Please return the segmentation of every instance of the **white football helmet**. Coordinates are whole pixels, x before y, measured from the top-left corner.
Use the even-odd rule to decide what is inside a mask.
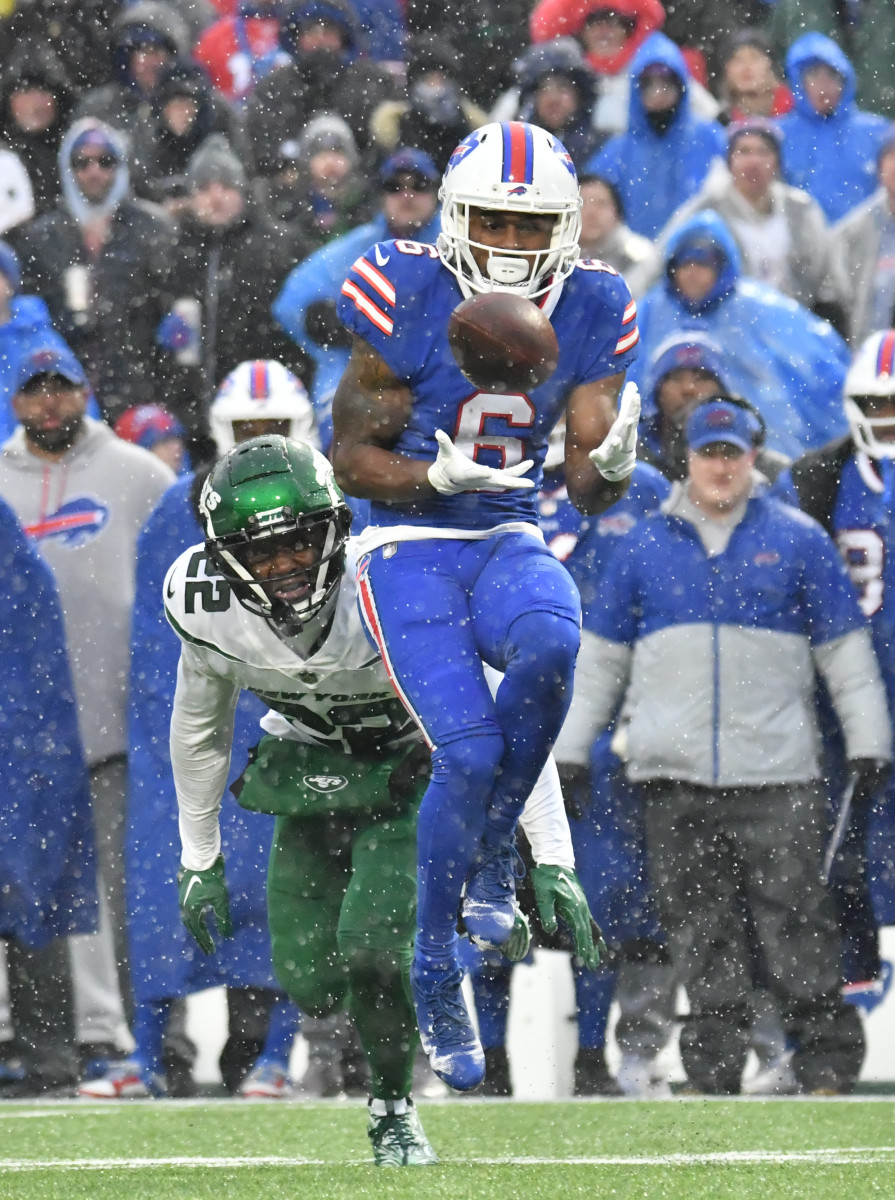
[[[876,431],[895,428],[895,417],[875,418],[867,416],[862,407],[863,398],[895,398],[895,328],[876,332],[869,336],[858,349],[846,377],[844,389],[844,409],[855,445],[872,458],[895,458],[895,441],[881,440],[876,436]]]
[[[488,123],[467,136],[454,151],[448,163],[440,190],[442,231],[436,242],[442,262],[457,278],[464,296],[497,290],[510,291],[529,298],[537,297],[570,274],[579,255],[581,198],[574,164],[561,142],[545,130],[522,121]],[[556,216],[550,244],[546,251],[505,253],[469,240],[469,211],[471,207]],[[488,252],[486,274],[479,269],[471,251],[473,244]]]
[[[272,360],[255,360],[241,363],[228,374],[221,384],[210,407],[209,416],[210,431],[221,456],[235,446],[234,422],[254,420],[289,420],[288,437],[309,442],[319,450],[320,444],[312,405],[305,388],[299,379],[279,362]]]

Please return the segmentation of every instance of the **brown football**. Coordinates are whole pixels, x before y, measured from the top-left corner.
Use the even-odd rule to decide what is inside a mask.
[[[491,292],[476,295],[460,303],[449,316],[448,338],[455,359],[463,375],[480,390],[498,393],[527,392],[545,382],[555,371],[559,355],[557,339],[550,321],[533,301],[505,292]]]

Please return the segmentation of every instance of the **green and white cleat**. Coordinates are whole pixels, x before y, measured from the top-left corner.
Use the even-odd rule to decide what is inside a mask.
[[[408,1097],[400,1100],[388,1101],[371,1098],[368,1103],[369,1115],[368,1135],[372,1145],[375,1165],[382,1167],[424,1166],[435,1164],[439,1161],[426,1136],[412,1099]]]

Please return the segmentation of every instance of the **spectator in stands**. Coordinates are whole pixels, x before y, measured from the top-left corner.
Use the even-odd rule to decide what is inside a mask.
[[[701,330],[722,348],[728,384],[735,392],[753,402],[767,424],[768,446],[791,457],[820,445],[844,428],[839,399],[848,359],[847,346],[831,326],[768,285],[743,277],[739,252],[731,232],[712,209],[691,216],[667,241],[662,280],[637,303],[642,352],[631,373],[638,383],[644,380],[647,362],[671,333]]]
[[[691,411],[701,403],[714,396],[725,396],[754,414],[759,435],[756,439],[756,470],[773,482],[790,461],[784,456],[765,447],[766,430],[763,418],[745,399],[733,396],[727,381],[727,370],[723,351],[710,337],[698,331],[671,333],[655,350],[647,362],[644,380],[642,420],[638,441],[638,458],[657,467],[670,481],[684,480],[687,473],[686,423]]]
[[[723,124],[736,124],[755,118],[777,118],[792,110],[794,102],[790,89],[780,80],[775,63],[771,39],[764,30],[754,26],[739,30],[731,36],[723,51],[720,91],[723,98],[723,107],[718,119]]]
[[[86,117],[97,118],[116,129],[131,143],[142,123],[150,118],[152,103],[151,98],[163,70],[173,62],[187,58],[191,42],[188,28],[174,6],[161,0],[137,0],[139,2],[122,7],[115,18],[111,29],[113,81],[88,91],[82,96],[74,115],[77,120]]]
[[[64,612],[81,735],[89,770],[101,889],[99,934],[75,938],[72,946],[80,1041],[107,1048],[116,1041],[123,997],[129,1005],[123,846],[127,741],[126,714],[129,644],[136,536],[149,513],[174,476],[156,457],[115,437],[109,428],[85,415],[87,393],[85,372],[70,351],[35,342],[20,368],[13,404],[20,426],[0,449],[0,495],[12,506],[29,537],[53,569]]]
[[[0,1097],[36,1095],[75,1083],[78,1067],[68,936],[96,929],[97,907],[93,828],[90,807],[90,790],[77,721],[62,611],[52,572],[38,551],[26,539],[11,508],[0,500],[0,759],[5,786],[0,807],[0,937],[4,943],[14,1039],[0,1061]]]
[[[348,0],[308,0],[291,6],[282,24],[281,45],[292,61],[274,70],[259,83],[246,111],[247,130],[258,171],[265,176],[277,170],[282,143],[293,140],[314,114],[321,111],[337,112],[346,119],[361,150],[367,148],[370,115],[383,99],[398,97],[394,76],[380,65],[358,57],[360,32],[356,16]]]
[[[836,43],[820,34],[810,33],[796,39],[786,55],[786,74],[795,99],[795,109],[782,118],[784,175],[788,182],[810,193],[819,203],[829,221],[838,221],[852,208],[870,196],[874,189],[874,168],[881,145],[889,131],[889,123],[881,116],[860,110],[855,103],[855,75],[851,63]]]
[[[599,79],[599,93],[594,118],[596,129],[605,136],[621,133],[628,127],[631,83],[630,68],[633,57],[650,33],[661,28],[665,20],[662,4],[657,0],[587,0],[583,3],[574,3],[569,0],[539,0],[531,13],[530,24],[531,42],[536,45],[571,35],[579,40],[589,65]]]
[[[174,227],[160,208],[130,198],[128,169],[123,141],[117,132],[92,118],[74,124],[63,139],[59,157],[64,199],[53,209],[16,232],[26,290],[44,297],[55,325],[82,360],[104,413],[113,419],[133,403],[152,402],[160,385],[159,371],[161,359],[154,341],[156,326],[169,305],[167,277],[174,240]]]
[[[0,63],[7,64],[17,48],[25,42],[39,43],[57,56],[77,92],[97,86],[109,80],[111,66],[109,48],[109,24],[118,6],[109,4],[107,0],[41,0],[40,3],[5,4],[0,22]]]
[[[194,48],[193,57],[207,72],[215,89],[230,102],[242,107],[251,95],[257,83],[276,67],[289,62],[289,56],[281,47],[279,42],[282,5],[280,0],[238,0],[234,14],[222,17],[206,29]]]
[[[286,143],[281,148],[282,164],[280,170],[266,181],[268,205],[273,215],[292,231],[303,250],[309,251],[369,220],[376,204],[350,128],[345,120],[336,113],[318,113],[307,124],[296,141]]]
[[[880,148],[877,169],[878,188],[873,195],[848,213],[833,229],[833,246],[840,268],[844,272],[849,285],[849,301],[846,307],[847,337],[852,347],[856,348],[875,330],[890,327],[895,321],[895,130],[891,129]]]
[[[75,94],[70,81],[61,63],[52,50],[40,41],[25,41],[18,45],[3,68],[0,96],[0,139],[21,158],[30,178],[36,214],[45,213],[59,201],[61,188],[58,160],[58,153],[63,134],[68,127]]]
[[[724,154],[724,139],[720,127],[714,122],[697,119],[690,110],[688,74],[680,50],[663,35],[655,32],[643,43],[631,63],[632,83],[628,131],[612,138],[584,167],[607,178],[620,190],[630,228],[644,236],[654,238],[676,208],[697,192],[714,160]]]
[[[582,166],[606,139],[606,134],[595,128],[594,110],[599,88],[597,78],[586,61],[579,45],[573,37],[563,37],[551,42],[531,46],[513,65],[518,81],[518,104],[515,112],[507,113],[505,117],[531,122],[545,128],[562,142],[577,165]]]
[[[245,168],[219,133],[208,138],[190,161],[188,172],[189,204],[183,216],[170,276],[173,304],[158,328],[159,343],[169,352],[173,384],[165,402],[187,429],[196,462],[210,455],[207,424],[208,408],[220,382],[236,365],[254,354],[280,359],[301,372],[302,358],[270,315],[270,303],[299,254],[288,231],[271,223],[251,197]]]
[[[605,262],[624,275],[630,286],[628,274],[652,255],[652,242],[633,232],[625,223],[622,199],[615,185],[600,176],[586,173],[579,175],[579,184],[582,198],[580,247],[582,256]]]
[[[768,4],[763,0],[733,0],[725,4],[718,4],[711,0],[667,0],[664,5],[666,12],[665,33],[681,47],[695,74],[710,86],[714,94],[718,93],[722,69],[723,53],[731,38],[744,29],[749,32],[766,24],[768,17]]]
[[[370,119],[370,141],[383,158],[401,146],[415,147],[428,153],[436,164],[443,166],[459,142],[488,119],[486,114],[463,93],[460,82],[462,56],[448,38],[429,35],[417,35],[408,42],[406,57],[406,96],[398,100],[384,100],[373,112]]]
[[[186,197],[186,174],[189,160],[209,136],[216,132],[222,134],[243,162],[251,162],[251,156],[237,117],[227,102],[214,94],[202,69],[190,63],[175,63],[163,69],[152,95],[152,111],[150,117],[136,130],[131,156],[131,174],[135,195],[160,204],[176,219],[184,208]]]
[[[755,419],[740,407],[718,399],[694,409],[687,424],[689,474],[655,515],[640,522],[610,559],[583,640],[575,699],[560,740],[581,762],[594,732],[606,727],[623,695],[627,776],[643,790],[649,872],[677,976],[686,989],[690,1007],[679,1044],[689,1084],[702,1093],[738,1093],[746,1054],[751,958],[742,904],[744,896],[788,1036],[794,1045],[793,1070],[805,1092],[850,1092],[858,1078],[864,1051],[860,1019],[840,998],[838,932],[830,899],[821,885],[825,797],[821,794],[814,670],[826,680],[861,787],[877,777],[891,758],[891,735],[883,688],[869,635],[837,551],[824,532],[754,486]],[[682,686],[666,687],[672,675]]]
[[[441,174],[431,158],[422,151],[404,148],[387,158],[379,174],[381,205],[378,215],[370,222],[320,249],[292,270],[272,305],[273,316],[315,365],[310,392],[324,450],[328,450],[332,435],[330,408],[334,391],[349,358],[350,340],[336,313],[336,303],[347,272],[354,260],[375,242],[398,238],[434,243],[440,231],[437,195]]]
[[[189,460],[185,445],[185,430],[179,421],[161,405],[142,405],[128,409],[116,421],[114,431],[117,436],[153,453],[177,475],[183,475],[189,468]]]
[[[834,325],[838,331],[845,332],[848,280],[834,253],[830,230],[819,204],[808,193],[779,180],[781,141],[778,127],[771,122],[756,119],[728,127],[727,170],[714,171],[697,194],[678,209],[660,235],[649,279],[645,268],[637,272],[636,283],[640,291],[653,282],[661,269],[662,250],[672,232],[697,212],[712,208],[724,220],[739,247],[744,274],[767,283]]]

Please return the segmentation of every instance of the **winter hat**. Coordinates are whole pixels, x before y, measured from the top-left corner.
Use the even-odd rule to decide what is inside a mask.
[[[327,151],[336,151],[343,155],[354,165],[358,162],[359,156],[354,136],[348,123],[338,113],[324,112],[318,114],[307,123],[296,142],[294,157],[306,163],[317,154]]]
[[[161,405],[141,405],[129,408],[119,417],[114,426],[114,432],[121,439],[151,450],[159,443],[166,440],[185,437],[185,430],[181,423]]]
[[[18,292],[21,286],[21,269],[19,259],[12,247],[6,241],[0,241],[0,273],[6,277],[14,292]]]
[[[111,156],[118,162],[122,161],[122,146],[111,129],[97,120],[85,128],[72,139],[70,146],[70,158],[75,157],[83,151],[89,149],[94,149]]]
[[[414,148],[402,148],[393,153],[383,164],[380,171],[380,180],[383,185],[400,175],[413,175],[432,183],[439,181],[441,176],[431,156],[424,151]]]
[[[190,158],[187,170],[187,179],[189,190],[194,193],[215,181],[243,192],[247,190],[248,182],[244,166],[232,150],[224,134],[211,134]]]
[[[729,161],[738,140],[743,136],[751,134],[761,137],[775,154],[779,163],[782,156],[782,135],[778,125],[774,122],[766,119],[756,117],[731,125],[727,134],[727,157]]]

